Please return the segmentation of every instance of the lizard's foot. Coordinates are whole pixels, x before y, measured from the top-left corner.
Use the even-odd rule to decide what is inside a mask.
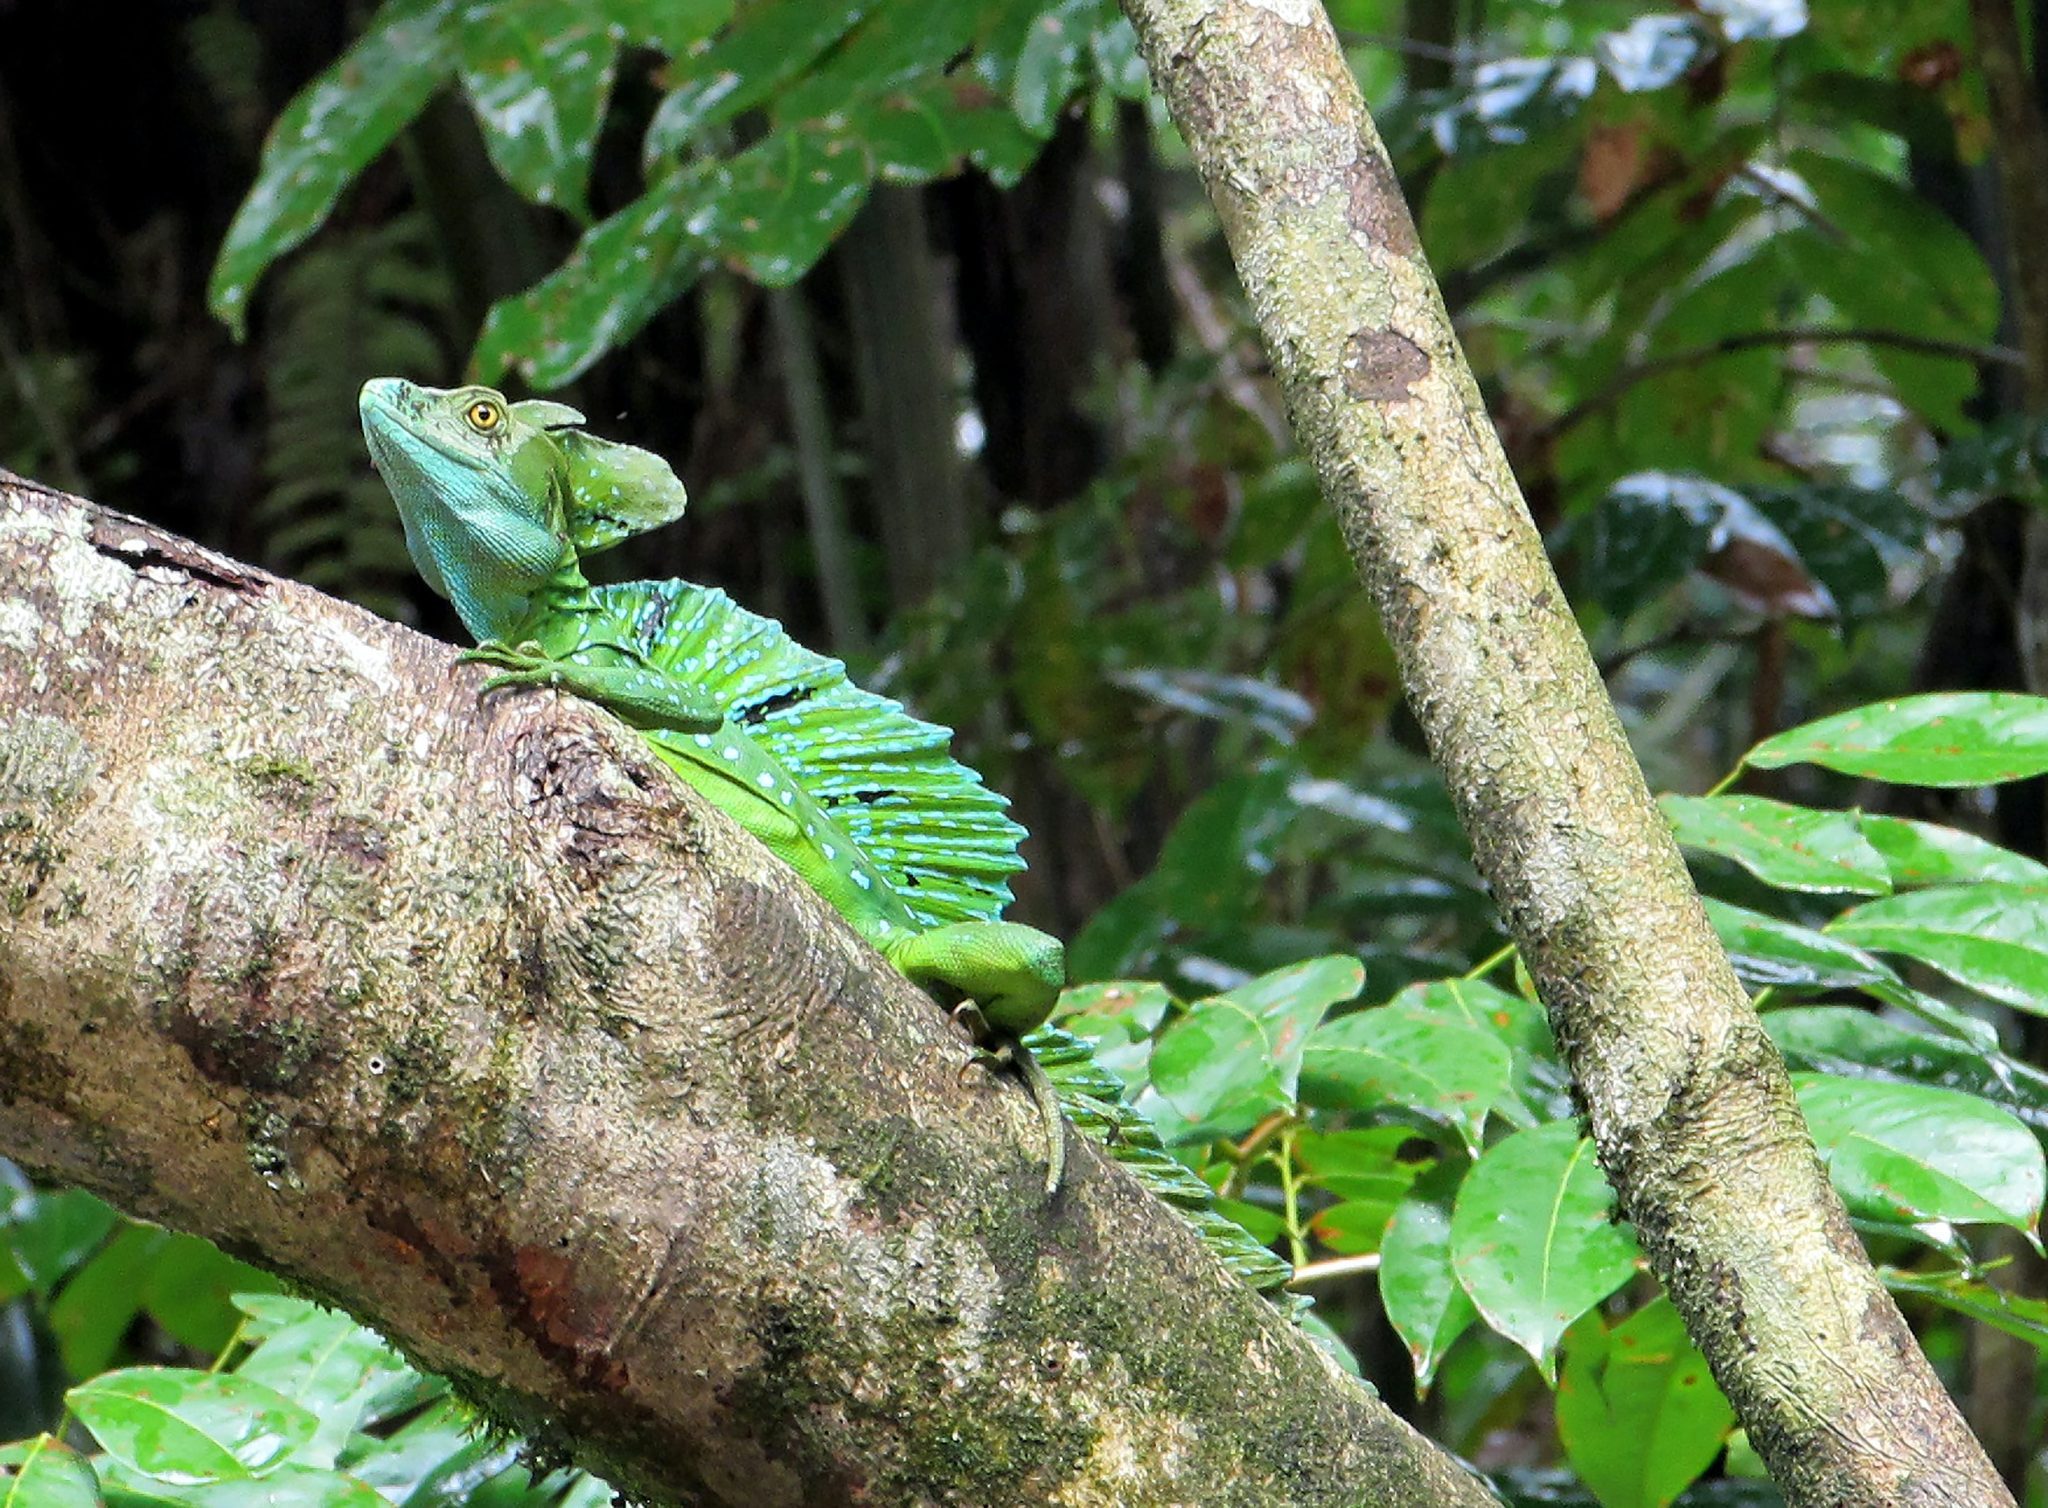
[[[515,669],[526,669],[547,662],[540,645],[527,640],[516,647],[499,640],[487,640],[458,654],[459,662],[492,664]]]
[[[604,706],[639,728],[697,733],[715,730],[725,721],[722,702],[702,688],[640,663],[592,664],[578,659],[550,658],[538,643],[524,642],[515,648],[493,640],[463,653],[460,659],[501,667],[504,672],[485,681],[484,692],[514,687],[556,688]]]
[[[486,693],[512,687],[542,687],[560,684],[561,663],[545,657],[538,644],[529,642],[514,647],[499,641],[488,641],[462,653],[458,658],[461,662],[478,663],[500,667],[506,672],[489,678],[482,689]]]

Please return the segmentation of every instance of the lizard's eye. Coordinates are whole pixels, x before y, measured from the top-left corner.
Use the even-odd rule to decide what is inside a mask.
[[[479,433],[488,434],[497,428],[503,421],[504,413],[501,405],[491,399],[480,399],[470,405],[465,412],[465,417],[470,426]]]

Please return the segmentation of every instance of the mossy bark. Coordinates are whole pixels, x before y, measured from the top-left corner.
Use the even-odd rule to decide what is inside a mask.
[[[1539,983],[1585,1102],[1603,1164],[1655,1267],[1792,1504],[2004,1504],[2010,1502],[1866,1260],[1807,1137],[1785,1070],[1717,944],[1553,574],[1459,349],[1384,152],[1325,14],[1314,0],[1123,0],[1149,63],[1221,217],[1293,420],[1399,655],[1406,694],[1445,776],[1505,921]]]
[[[586,705],[534,692],[477,699],[482,674],[434,642],[141,525],[0,475],[0,1153],[274,1267],[377,1325],[424,1364],[452,1375],[509,1427],[542,1437],[650,1503],[1483,1504],[1493,1500],[1449,1459],[1400,1423],[1272,1307],[1221,1272],[1178,1219],[1077,1143],[1059,1197],[1044,1198],[1041,1132],[1020,1087],[979,1067],[947,1014],[893,973],[784,868],[671,777],[626,729]]]

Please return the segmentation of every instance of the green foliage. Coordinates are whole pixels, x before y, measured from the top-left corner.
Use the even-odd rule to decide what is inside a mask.
[[[1510,1135],[1480,1157],[1460,1187],[1452,1217],[1449,1250],[1453,1270],[1480,1313],[1495,1330],[1528,1351],[1548,1380],[1554,1380],[1555,1348],[1568,1327],[1631,1278],[1640,1259],[1631,1233],[1609,1221],[1613,1197],[1598,1169],[1591,1144],[1572,1122],[1556,1122]]]
[[[1557,1390],[1557,1427],[1568,1458],[1605,1508],[1663,1508],[1707,1468],[1721,1451],[1735,1417],[1669,1301],[1659,1298],[1610,1328],[1598,1315],[1590,1316],[1570,1334]]]
[[[353,414],[362,372],[434,370],[442,360],[432,324],[450,302],[446,281],[429,263],[421,218],[409,214],[379,228],[330,237],[287,269],[277,292],[266,374],[265,491],[253,517],[265,564],[388,616],[404,617],[404,585],[412,575],[401,526],[386,491],[367,463],[358,433],[336,416]]]
[[[255,184],[229,232],[210,286],[213,309],[240,332],[254,285],[268,266],[316,231],[350,183],[452,78],[460,78],[495,166],[522,195],[586,218],[592,160],[624,44],[659,50],[668,92],[645,131],[645,191],[592,226],[558,271],[491,311],[472,364],[487,381],[514,367],[541,388],[565,384],[630,336],[713,265],[729,264],[775,287],[799,279],[851,219],[874,183],[922,183],[971,163],[1007,184],[1022,174],[1084,80],[1125,95],[1143,88],[1129,31],[1106,0],[884,0],[834,7],[797,0],[572,3],[568,0],[387,0],[350,52],[299,94],[271,132]]]
[[[1664,1302],[1627,1302],[1641,1259],[1563,1091],[1564,1074],[1535,1002],[1475,977],[1443,978],[1363,995],[1339,956],[1277,970],[1186,1004],[1149,982],[1080,986],[1064,1002],[1071,1026],[1092,1032],[1169,1144],[1225,1192],[1225,1207],[1284,1246],[1311,1292],[1346,1259],[1378,1255],[1380,1301],[1427,1388],[1458,1346],[1513,1344],[1556,1386],[1564,1454],[1604,1503],[1669,1503],[1720,1454],[1733,1416]],[[1927,1254],[1886,1270],[1900,1295],[1982,1318],[2048,1349],[2039,1307],[1983,1283],[1973,1233],[2001,1225],[2034,1236],[2047,1187],[2048,1075],[2003,1053],[1988,1007],[2048,1011],[2038,866],[1983,839],[1932,823],[1722,794],[1663,802],[1710,890],[1728,885],[1769,910],[1708,896],[1708,912],[1748,982],[1763,991],[1766,1022],[1794,1065],[1800,1103],[1832,1178],[1857,1224],[1882,1252]],[[1785,732],[1756,752],[1854,750],[1851,768],[1948,783],[1958,770],[2016,770],[2026,754],[2001,746],[2048,713],[2048,700],[1947,695],[1885,704]],[[1276,770],[1223,786],[1188,812],[1135,894],[1240,929],[1252,913],[1241,895],[1221,914],[1197,879],[1246,870],[1249,852],[1266,852],[1267,889],[1285,890],[1287,869],[1321,849],[1298,844],[1307,782]],[[1939,970],[1961,988],[1936,993],[1909,983],[1880,953]],[[1346,797],[1396,830],[1401,806]],[[1214,950],[1189,970],[1212,980],[1221,968]]]
[[[585,1474],[558,1470],[537,1475],[519,1461],[517,1447],[494,1437],[447,1394],[445,1384],[417,1372],[372,1333],[345,1317],[301,1300],[261,1293],[236,1296],[241,1318],[223,1361],[240,1352],[232,1366],[204,1370],[174,1366],[134,1366],[101,1373],[66,1393],[68,1413],[99,1448],[88,1456],[47,1435],[0,1449],[0,1504],[39,1508],[137,1508],[173,1504],[201,1508],[425,1508],[462,1503],[498,1508],[604,1508],[613,1500],[609,1487]]]

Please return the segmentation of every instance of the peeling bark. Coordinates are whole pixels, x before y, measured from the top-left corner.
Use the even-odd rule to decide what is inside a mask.
[[[1123,0],[1148,61],[1220,215],[1294,422],[1399,656],[1405,686],[1508,926],[1539,984],[1585,1103],[1603,1165],[1651,1260],[1791,1504],[2010,1504],[1868,1263],[1808,1139],[1785,1071],[1713,935],[1553,574],[1456,341],[1375,131],[1322,8],[1312,0]]]
[[[0,1152],[143,1216],[214,1238],[368,1320],[515,1430],[538,1436],[647,1501],[700,1504],[1485,1504],[1491,1497],[1208,1258],[1190,1232],[1120,1172],[1077,1145],[1059,1198],[1043,1198],[1040,1132],[1022,1089],[977,1067],[947,1015],[885,966],[818,899],[599,711],[546,693],[476,698],[481,675],[439,644],[146,527],[0,474]]]

